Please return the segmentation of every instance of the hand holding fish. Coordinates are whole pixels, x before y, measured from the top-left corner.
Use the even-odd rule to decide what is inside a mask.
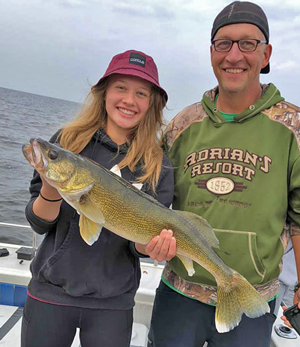
[[[33,204],[33,211],[35,215],[44,220],[50,222],[56,219],[59,213],[61,201],[60,202],[61,196],[58,191],[58,190],[49,184],[44,176],[40,173],[40,177],[42,181],[42,185],[41,189],[40,194],[36,199]],[[36,147],[36,151],[37,155],[35,155],[35,152],[28,151],[29,158],[29,162],[33,168],[39,172],[40,168],[44,166],[43,165],[40,159],[39,154],[39,149],[40,148]]]
[[[136,250],[140,253],[149,255],[149,257],[159,262],[167,260],[168,261],[172,259],[176,254],[176,241],[173,235],[172,230],[163,229],[159,235],[155,237],[146,245],[135,243]]]
[[[47,181],[43,176],[40,176],[42,181],[41,194],[45,201],[50,200],[51,203],[52,201],[62,199],[57,189],[50,185]]]
[[[43,176],[40,176],[42,181],[42,187],[39,195],[36,199],[33,204],[33,211],[35,215],[44,220],[50,222],[54,221],[57,217],[60,211],[61,199],[59,192],[48,183]]]

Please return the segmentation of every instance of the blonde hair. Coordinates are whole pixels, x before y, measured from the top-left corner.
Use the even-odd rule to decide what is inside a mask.
[[[128,167],[133,173],[138,164],[141,165],[142,172],[142,176],[137,179],[138,182],[149,184],[154,192],[159,179],[160,173],[162,167],[163,151],[161,145],[161,131],[163,124],[163,109],[166,104],[166,98],[156,86],[152,85],[149,108],[140,122],[130,133],[127,141],[129,145],[128,151],[124,159],[118,164],[120,168]],[[62,147],[75,153],[80,153],[87,145],[95,133],[99,128],[106,129],[107,115],[105,103],[105,98],[109,76],[99,84],[92,87],[91,92],[89,93],[83,106],[77,117],[65,126],[61,131],[59,137],[59,142]]]

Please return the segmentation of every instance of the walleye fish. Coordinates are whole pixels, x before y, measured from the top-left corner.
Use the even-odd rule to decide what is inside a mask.
[[[87,244],[92,245],[98,238],[103,226],[112,232],[126,239],[145,245],[164,228],[173,230],[177,245],[177,257],[181,260],[190,276],[194,275],[193,261],[199,264],[207,270],[214,276],[217,283],[217,301],[215,321],[218,332],[228,332],[238,325],[243,313],[252,319],[269,312],[269,307],[265,300],[244,277],[226,265],[218,256],[212,248],[218,248],[218,241],[211,227],[206,220],[193,213],[169,209],[164,206],[148,195],[140,191],[129,183],[103,167],[86,158],[63,149],[58,146],[40,139],[30,139],[30,145],[23,145],[23,154],[28,161],[48,183],[57,189],[65,201],[76,209],[80,214],[79,224],[81,236]]]

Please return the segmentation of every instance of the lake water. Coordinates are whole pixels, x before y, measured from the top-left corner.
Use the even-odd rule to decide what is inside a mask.
[[[29,143],[30,138],[34,138],[38,137],[48,140],[59,128],[76,115],[80,108],[80,104],[73,102],[2,88],[0,88],[0,222],[28,225],[24,212],[25,207],[30,197],[28,190],[33,171],[31,167],[24,157],[22,151],[22,145]],[[0,242],[28,245],[32,245],[32,233],[30,229],[23,229],[12,227],[6,227],[0,226]]]

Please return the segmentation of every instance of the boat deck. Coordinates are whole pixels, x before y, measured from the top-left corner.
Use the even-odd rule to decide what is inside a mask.
[[[26,298],[26,286],[28,285],[31,275],[29,268],[30,261],[18,259],[16,252],[21,246],[0,243],[0,248],[7,248],[9,251],[9,256],[0,258],[0,337],[0,347],[16,347],[20,346],[20,340],[22,309],[22,304]],[[142,259],[141,266],[142,275],[140,285],[135,297],[136,305],[134,308],[134,323],[131,343],[131,347],[140,347],[147,346],[147,336],[150,325],[153,303],[156,289],[160,280],[161,275],[164,265],[145,262]],[[270,347],[300,347],[300,338],[297,334],[297,339],[289,339],[278,336],[274,330],[272,336],[272,341]],[[71,347],[80,347],[79,336],[78,331]],[[281,310],[275,323],[274,327],[282,322],[279,317],[283,314]]]

